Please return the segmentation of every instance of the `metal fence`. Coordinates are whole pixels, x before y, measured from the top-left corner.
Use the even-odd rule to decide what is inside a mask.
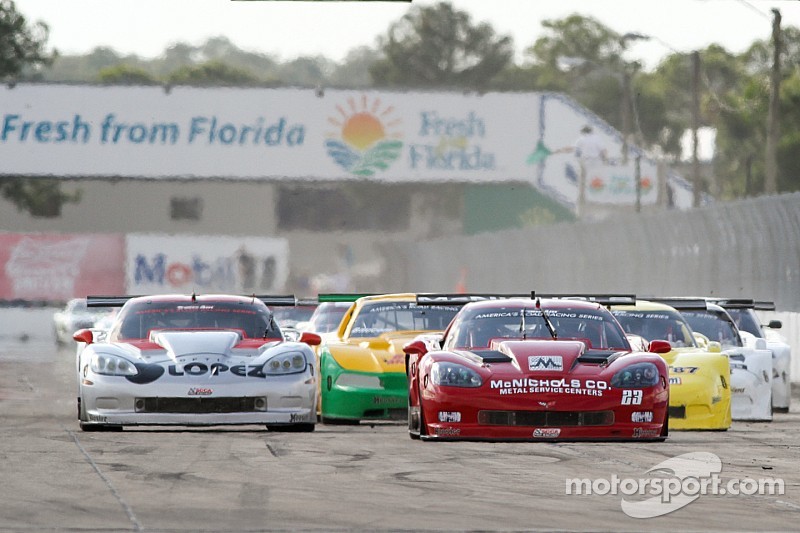
[[[703,208],[622,215],[594,223],[568,223],[420,242],[398,244],[390,253],[387,285],[421,291],[443,292],[462,288],[475,292],[525,292],[531,290],[553,293],[578,292],[673,296],[706,296],[739,297],[774,301],[778,311],[800,312],[800,192],[718,204]]]

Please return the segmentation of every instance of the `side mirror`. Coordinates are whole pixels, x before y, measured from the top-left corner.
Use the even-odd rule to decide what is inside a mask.
[[[321,338],[318,334],[310,332],[302,332],[299,337],[299,341],[307,344],[310,346],[317,346],[321,344]]]
[[[779,320],[770,320],[770,322],[765,326],[771,329],[781,329],[782,327],[782,322]]]
[[[88,345],[93,343],[94,339],[94,335],[91,329],[82,329],[77,331],[73,334],[73,338],[76,342],[80,342],[84,343]]]
[[[672,346],[668,341],[664,340],[654,340],[650,342],[648,350],[650,352],[660,354],[667,353],[672,351]]]
[[[720,343],[716,341],[709,341],[706,347],[707,351],[711,353],[720,353],[722,352],[722,348],[721,343]]]
[[[414,355],[421,356],[426,354],[428,350],[426,345],[423,341],[419,340],[415,340],[405,345],[403,348],[403,352],[409,355]]]

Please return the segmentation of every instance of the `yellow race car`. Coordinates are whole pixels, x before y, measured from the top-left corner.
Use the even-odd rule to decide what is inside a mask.
[[[660,354],[669,365],[670,396],[669,405],[669,428],[675,430],[727,430],[731,424],[730,364],[728,358],[721,350],[719,343],[707,343],[703,348],[698,344],[696,335],[683,317],[676,309],[664,304],[637,299],[634,305],[612,305],[610,309],[627,333],[640,336],[647,341],[667,340],[673,348],[670,352]]]
[[[321,345],[317,347],[320,369],[320,396],[319,414],[323,423],[357,423],[361,420],[407,420],[408,387],[403,346],[422,333],[443,331],[462,305],[454,304],[440,305],[435,302],[421,303],[417,294],[396,294],[360,296],[336,295],[319,295],[319,302],[350,300],[354,302],[344,315],[337,330],[326,335]]]

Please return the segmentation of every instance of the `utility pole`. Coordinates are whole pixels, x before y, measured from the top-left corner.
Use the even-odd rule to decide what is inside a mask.
[[[773,44],[773,61],[771,75],[768,115],[765,162],[765,174],[764,193],[769,194],[777,194],[777,149],[780,133],[779,114],[781,73],[780,72],[781,36],[781,15],[778,9],[773,8],[772,40]]]
[[[699,87],[700,69],[700,59],[699,51],[692,52],[692,128],[692,160],[693,182],[693,207],[700,207],[701,191],[701,180],[698,150],[698,133],[700,121]]]

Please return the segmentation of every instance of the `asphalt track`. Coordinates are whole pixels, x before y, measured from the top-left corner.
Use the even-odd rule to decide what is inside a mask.
[[[0,532],[58,531],[237,532],[266,531],[484,530],[723,531],[800,530],[800,400],[795,396],[790,414],[777,414],[773,423],[735,423],[728,432],[673,432],[665,443],[531,443],[413,442],[402,425],[319,426],[309,434],[272,433],[261,427],[190,429],[132,429],[109,433],[81,433],[76,420],[73,352],[45,344],[0,346]],[[785,494],[701,495],[687,505],[657,518],[632,518],[622,510],[622,501],[640,502],[650,495],[566,495],[566,479],[578,478],[596,481],[619,479],[642,480],[654,466],[686,453],[710,452],[722,459],[721,481],[782,479]]]

